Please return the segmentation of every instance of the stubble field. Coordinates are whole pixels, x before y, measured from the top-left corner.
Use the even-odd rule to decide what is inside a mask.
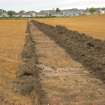
[[[25,100],[23,96],[14,94],[12,87],[13,87],[12,84],[14,80],[15,82],[16,77],[16,73],[18,70],[19,64],[21,63],[20,54],[22,51],[24,45],[25,33],[27,23],[26,20],[0,20],[0,105],[9,105],[14,104],[25,103],[26,97]]]
[[[102,16],[81,16],[77,17],[61,18],[55,18],[39,19],[35,19],[38,20],[40,22],[41,22],[48,24],[56,26],[54,25],[60,25],[65,26],[69,29],[78,31],[84,33],[85,33],[93,37],[98,38],[104,40],[105,40],[105,15],[100,15]]]

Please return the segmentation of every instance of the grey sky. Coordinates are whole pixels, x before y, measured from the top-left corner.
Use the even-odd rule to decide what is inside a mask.
[[[49,9],[56,8],[58,7],[62,9],[67,8],[80,8],[95,7],[105,7],[105,0],[0,0],[0,8],[6,9],[9,10],[17,10],[15,11],[24,10],[36,10]]]

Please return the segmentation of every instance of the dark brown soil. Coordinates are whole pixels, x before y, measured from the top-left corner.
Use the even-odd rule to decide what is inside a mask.
[[[21,55],[21,59],[23,63],[21,64],[20,65],[19,70],[17,72],[17,80],[15,82],[15,86],[16,90],[15,91],[20,94],[23,95],[27,96],[31,96],[32,97],[33,105],[42,105],[42,103],[43,103],[41,99],[43,98],[41,97],[45,97],[45,94],[40,83],[39,69],[36,65],[38,64],[38,60],[35,50],[35,43],[30,32],[29,25],[30,24],[28,24],[26,32],[27,32],[27,34],[24,47],[22,52]]]
[[[94,77],[99,79],[103,81],[104,83],[105,81],[105,41],[100,40],[96,39],[93,38],[89,36],[84,34],[85,33],[80,33],[76,31],[69,30],[66,28],[62,26],[56,26],[56,27],[42,23],[36,22],[37,21],[32,21],[38,28],[52,39],[58,44],[59,44],[59,46],[63,47],[70,55],[73,59],[81,63],[84,67],[88,68],[89,72],[93,75],[94,75]]]

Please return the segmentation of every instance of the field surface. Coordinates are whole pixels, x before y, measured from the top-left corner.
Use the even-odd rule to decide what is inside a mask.
[[[27,97],[25,98],[21,95],[15,94],[12,88],[14,87],[12,86],[14,81],[15,81],[16,77],[16,72],[18,71],[20,63],[21,63],[20,54],[22,51],[24,44],[25,37],[25,33],[27,22],[23,20],[0,20],[0,105],[10,105],[14,103],[16,104],[25,103],[25,100],[28,103],[26,100],[27,98]],[[28,99],[29,101],[29,98]]]
[[[53,29],[53,27],[49,28],[51,26],[47,26],[43,24],[39,25],[37,23],[35,24],[31,24],[30,27],[32,35],[32,37],[36,44],[36,52],[39,62],[41,70],[42,75],[41,76],[41,80],[42,88],[46,94],[44,95],[46,96],[41,98],[45,100],[47,96],[48,100],[48,103],[46,104],[57,105],[91,105],[93,104],[98,105],[103,104],[105,100],[104,101],[103,96],[105,95],[105,91],[103,89],[104,86],[102,82],[98,79],[92,76],[88,69],[83,65],[77,61],[73,59],[72,54],[67,53],[65,49],[58,45],[60,44],[55,42],[57,42],[64,38],[65,40],[65,37],[61,36],[61,39],[59,36],[59,32],[57,35]],[[79,52],[79,49],[73,45],[72,46],[73,48],[78,50]],[[56,37],[55,40],[51,37],[52,34],[52,36]],[[62,33],[63,29],[61,30],[57,29],[61,32],[60,33]],[[63,40],[60,42],[64,44]],[[56,36],[58,36],[58,41],[57,41],[57,37]],[[77,51],[78,55],[79,57],[79,53]],[[67,35],[65,34],[64,34],[65,36]],[[82,59],[82,58],[83,57],[79,58]],[[104,93],[103,94],[99,94],[102,93]],[[77,43],[78,45],[78,40]]]
[[[0,20],[0,105],[105,105],[105,84],[104,86],[105,80],[105,42],[103,41],[105,38],[105,16],[85,16],[81,17],[61,18],[35,19],[27,22],[26,20]],[[81,34],[81,32],[85,33],[87,34]],[[61,26],[55,26],[57,25],[63,25]],[[77,31],[71,31],[75,29]],[[97,39],[94,38],[99,38]]]
[[[61,18],[56,18],[40,19],[36,19],[40,22],[42,22],[48,24],[56,26],[54,25],[60,25],[65,26],[69,29],[77,31],[88,34],[89,35],[93,37],[98,38],[104,40],[105,40],[105,15],[101,15],[103,16],[81,16],[77,17]]]

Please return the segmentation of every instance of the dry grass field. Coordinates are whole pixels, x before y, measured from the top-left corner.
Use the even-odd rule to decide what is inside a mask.
[[[25,32],[26,26],[26,22],[24,21],[8,20],[0,20],[0,69],[1,67],[0,71],[2,69],[3,72],[8,71],[12,72],[16,72],[16,69],[20,61],[19,59],[20,59],[19,57],[20,53],[22,50],[24,44]]]
[[[81,16],[77,17],[61,18],[53,18],[41,19],[37,19],[38,21],[46,23],[52,25],[61,25],[65,26],[70,29],[73,30],[74,30],[84,33],[91,35],[93,37],[105,40],[105,15],[100,15],[102,16]]]
[[[17,105],[19,101],[20,104],[19,100],[24,101],[25,101],[24,97],[16,95],[13,91],[11,93],[11,89],[12,83],[16,78],[16,73],[18,69],[19,65],[21,61],[20,58],[20,54],[22,51],[24,45],[25,33],[27,22],[24,20],[0,20],[0,105],[10,105],[15,102],[13,102],[14,100]],[[24,100],[21,100],[22,99]]]

